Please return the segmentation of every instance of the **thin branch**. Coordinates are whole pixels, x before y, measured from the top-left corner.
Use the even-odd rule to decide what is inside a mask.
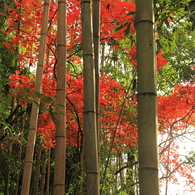
[[[114,173],[116,175],[122,171],[123,170],[127,168],[131,168],[132,164],[130,167],[130,165],[126,165],[126,166],[121,167],[119,170]],[[134,165],[138,164],[138,161],[134,161],[133,164]]]

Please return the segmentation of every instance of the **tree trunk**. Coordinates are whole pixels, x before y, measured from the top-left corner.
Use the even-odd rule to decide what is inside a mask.
[[[96,107],[95,103],[96,99],[95,92],[95,74],[94,59],[92,29],[91,3],[91,0],[83,0],[81,6],[82,28],[83,51],[84,73],[84,136],[85,136],[84,140],[85,148],[86,182],[86,195],[99,195],[99,179],[98,156],[97,140],[96,111]]]
[[[57,103],[56,108],[57,113],[56,118],[56,132],[55,139],[56,143],[55,150],[55,156],[54,177],[54,195],[64,195],[65,193],[65,160],[66,152],[65,147],[66,137],[65,117],[66,95],[66,43],[66,0],[59,0],[58,3],[58,29],[57,58],[58,65],[57,70],[57,86],[56,99]]]
[[[36,136],[37,123],[38,119],[39,108],[36,103],[32,102],[32,108],[31,113],[29,130],[27,144],[25,161],[24,168],[23,179],[22,186],[21,195],[28,195],[30,190],[30,185],[32,170],[33,159]],[[42,29],[40,43],[39,53],[37,69],[36,76],[35,88],[34,91],[41,93],[42,81],[43,68],[45,53],[46,42],[47,26],[48,22],[49,4],[49,0],[45,0],[44,5],[44,9],[42,23]],[[35,98],[37,99],[35,100],[39,105],[40,100],[39,98]]]
[[[154,9],[152,0],[137,0],[136,11],[136,17],[135,24],[137,32],[137,55],[138,77],[138,141],[139,139],[138,146],[139,168],[139,173],[140,195],[159,195],[158,170],[158,159],[157,136],[157,113],[156,98],[157,94],[156,89],[156,65],[155,54],[154,31]]]

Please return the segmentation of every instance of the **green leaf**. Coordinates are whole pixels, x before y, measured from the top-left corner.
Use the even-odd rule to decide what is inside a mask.
[[[124,38],[126,39],[121,40],[120,43],[123,44],[130,42],[130,39],[128,38]]]
[[[33,102],[35,103],[37,107],[40,107],[40,104],[36,101],[34,100]]]
[[[127,27],[124,32],[125,32],[125,36],[127,36],[130,32],[130,22],[127,26]]]
[[[127,25],[128,25],[127,21],[126,23],[122,24],[115,29],[114,32],[116,32],[120,30],[126,26]]]
[[[39,98],[43,97],[43,94],[39,93],[41,92],[35,91],[35,95]]]
[[[133,15],[137,12],[130,12],[126,15]]]
[[[66,115],[64,113],[57,110],[53,113],[58,114]]]

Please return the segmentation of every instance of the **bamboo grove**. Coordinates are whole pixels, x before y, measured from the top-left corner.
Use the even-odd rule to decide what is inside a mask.
[[[1,100],[0,107],[0,163],[0,194],[9,195],[35,195],[39,194],[70,195],[116,195],[143,195],[172,194],[171,186],[183,185],[183,191],[195,192],[194,166],[195,153],[193,148],[187,147],[194,144],[195,106],[195,87],[194,83],[195,55],[193,51],[195,34],[194,22],[195,0],[173,1],[160,0],[156,1],[148,0],[125,1],[117,0],[57,0],[32,1],[28,0],[2,0],[0,4],[0,16],[1,20],[0,29],[0,96]]]

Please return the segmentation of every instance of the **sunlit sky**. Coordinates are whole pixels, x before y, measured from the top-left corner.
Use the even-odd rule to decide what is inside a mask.
[[[195,193],[195,192],[190,192],[186,190],[185,182],[184,182],[183,178],[180,177],[178,173],[177,175],[179,176],[177,178],[180,184],[180,185],[173,184],[170,182],[169,181],[168,187],[168,191],[167,195],[194,195]],[[187,154],[187,152],[195,150],[195,143],[193,138],[192,135],[189,135],[190,140],[186,138],[181,142],[179,143],[180,147],[179,152],[180,153],[182,157],[183,156]],[[166,195],[165,190],[165,185],[161,187],[161,191],[160,195]],[[195,173],[193,173],[193,174],[195,178]]]

